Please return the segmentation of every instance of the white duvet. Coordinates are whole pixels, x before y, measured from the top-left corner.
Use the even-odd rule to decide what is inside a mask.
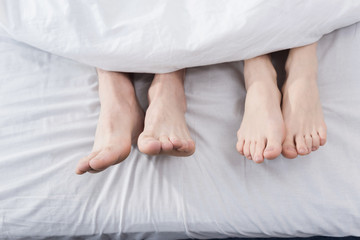
[[[0,35],[2,30],[12,38],[54,54],[73,59],[86,64],[110,70],[133,72],[165,72],[188,67],[199,66],[245,59],[277,50],[309,44],[318,40],[321,36],[334,30],[360,21],[360,2],[356,0],[211,0],[187,0],[177,1],[155,0],[101,0],[59,0],[55,1],[41,0],[0,0]]]
[[[296,37],[285,33],[292,30],[282,20],[276,23],[289,28],[275,34],[275,22],[263,22],[250,31],[251,41],[244,41],[246,48],[231,35],[227,23],[217,28],[220,12],[235,22],[243,15],[226,15],[236,6],[241,10],[239,1],[213,1],[206,9],[203,1],[158,1],[159,6],[180,6],[190,20],[201,19],[204,26],[213,26],[213,35],[204,36],[196,31],[201,25],[190,26],[181,30],[190,33],[175,42],[165,41],[161,44],[154,41],[155,33],[147,38],[140,36],[140,27],[133,37],[112,19],[120,16],[106,12],[96,2],[68,1],[0,1],[0,239],[87,238],[160,239],[242,237],[303,237],[316,235],[339,236],[360,236],[360,164],[359,157],[360,121],[360,23],[330,33],[320,40],[318,49],[319,63],[319,88],[328,130],[328,144],[309,156],[289,160],[282,157],[259,165],[245,159],[235,151],[236,133],[241,121],[245,96],[241,61],[187,69],[185,86],[188,108],[186,118],[197,147],[196,153],[192,157],[182,158],[161,156],[151,157],[141,154],[134,145],[132,152],[126,161],[99,174],[78,176],[74,172],[77,161],[91,150],[100,107],[97,94],[97,80],[94,68],[83,63],[120,70],[137,71],[167,71],[183,67],[231,60],[316,41],[324,33],[359,20],[359,1],[242,1],[250,13],[264,8],[268,14],[287,16],[288,22],[295,21],[292,17],[312,15],[318,22],[310,18],[294,24],[293,28],[305,30]],[[152,76],[148,74],[136,74],[134,83],[142,105],[146,108],[146,91]],[[137,21],[146,25],[151,14],[165,13],[164,9],[146,8],[135,0],[143,18],[127,18],[125,25]],[[94,15],[99,22],[93,30],[93,35],[87,35],[91,21]],[[113,39],[121,33],[126,33],[124,47]],[[103,1],[103,6],[111,6],[109,1]],[[254,23],[244,22],[239,28]],[[185,6],[201,6],[196,10]],[[262,25],[264,30],[254,35]],[[214,16],[213,24],[209,18],[204,16]],[[62,56],[78,60],[82,63],[67,59]],[[268,11],[272,7],[277,14]]]

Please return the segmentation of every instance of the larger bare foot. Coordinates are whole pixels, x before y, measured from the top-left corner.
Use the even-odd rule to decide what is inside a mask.
[[[284,129],[284,125],[280,107],[281,95],[276,83],[276,73],[268,55],[264,55],[246,61],[244,70],[245,80],[245,86],[247,91],[244,116],[239,130],[237,134],[238,136],[237,149],[241,154],[257,163],[263,162],[264,158],[269,159],[273,159],[280,155],[282,148],[282,143],[285,134]]]
[[[326,142],[326,126],[324,120],[322,109],[319,97],[317,82],[317,67],[316,44],[312,44],[304,47],[296,48],[290,50],[289,56],[286,64],[286,68],[288,77],[283,87],[283,99],[282,110],[286,128],[286,138],[283,144],[283,149],[282,154],[287,158],[294,158],[300,155],[305,155],[316,150]]]
[[[148,93],[149,103],[150,103],[146,113],[144,130],[139,137],[138,142],[138,147],[140,151],[148,155],[167,154],[177,156],[190,156],[195,150],[195,145],[191,137],[185,121],[186,103],[183,82],[184,70],[180,70],[172,73],[162,74],[156,74]]]
[[[138,136],[143,128],[143,124],[144,114],[140,107],[136,98],[134,88],[127,74],[113,72],[109,72],[98,69],[99,81],[99,94],[101,105],[101,110],[96,132],[94,144],[91,154],[85,157],[79,161],[76,171],[77,175],[87,172],[95,173],[103,170],[126,159],[131,150],[131,144],[136,141]]]

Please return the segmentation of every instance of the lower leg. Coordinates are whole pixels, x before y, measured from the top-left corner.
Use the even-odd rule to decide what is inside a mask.
[[[175,72],[162,74],[156,74],[150,87],[148,95],[149,101],[149,106],[146,112],[144,131],[141,134],[138,140],[138,147],[141,152],[151,155],[162,154],[161,153],[178,156],[190,156],[195,150],[195,145],[191,137],[185,120],[186,104],[186,100],[184,90],[184,78],[185,70],[180,70]]]

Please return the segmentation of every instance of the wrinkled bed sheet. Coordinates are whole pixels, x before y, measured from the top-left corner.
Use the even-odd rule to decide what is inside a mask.
[[[89,65],[111,70],[134,72],[166,72],[178,69],[240,60],[279,50],[313,43],[326,34],[336,29],[350,25],[360,21],[360,0],[354,0],[241,0],[229,0],[225,1],[213,0],[189,0],[175,1],[153,0],[108,0],[104,1],[90,0],[63,0],[59,1],[37,0],[0,0],[0,34],[9,36],[13,39],[57,55],[67,57]]]
[[[101,237],[132,239],[149,239],[246,237],[278,237],[324,235],[333,236],[360,235],[360,163],[359,159],[360,119],[360,23],[333,32],[321,39],[318,49],[319,63],[319,89],[328,128],[328,144],[309,156],[288,160],[281,157],[259,165],[245,159],[235,151],[236,133],[242,118],[245,93],[243,82],[241,61],[188,69],[185,86],[188,103],[187,122],[198,149],[194,155],[186,158],[160,156],[152,157],[141,154],[135,147],[126,161],[99,174],[78,176],[74,172],[78,159],[88,154],[91,149],[100,107],[97,92],[97,80],[94,68],[37,49],[5,37],[0,37],[0,239],[41,239],[47,237],[97,239]],[[146,108],[146,91],[152,76],[145,74],[135,74],[135,86],[142,105]]]

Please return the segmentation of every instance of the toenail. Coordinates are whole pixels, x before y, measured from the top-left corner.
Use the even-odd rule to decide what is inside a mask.
[[[317,149],[317,147],[312,147],[312,151],[318,150]]]
[[[251,156],[247,156],[247,159],[252,160],[252,157]]]
[[[304,148],[302,148],[298,151],[301,153],[306,153],[308,151]]]
[[[287,147],[286,149],[288,150],[295,151],[297,150],[293,147]]]

